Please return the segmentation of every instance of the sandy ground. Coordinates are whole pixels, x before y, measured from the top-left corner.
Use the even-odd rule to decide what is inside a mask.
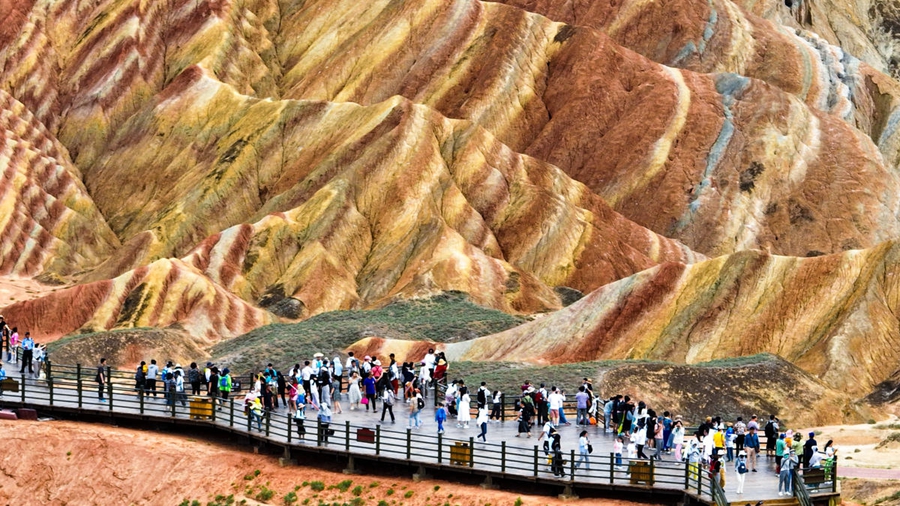
[[[349,475],[305,466],[280,467],[277,458],[252,453],[248,447],[234,447],[216,442],[175,435],[92,424],[58,421],[39,422],[17,421],[0,421],[4,450],[0,455],[0,504],[35,505],[151,504],[177,506],[185,499],[205,505],[219,496],[234,495],[235,505],[245,498],[247,505],[263,504],[261,493],[267,490],[274,492],[265,504],[285,504],[284,495],[295,492],[298,505],[308,498],[313,506],[322,501],[354,504],[356,486],[360,487],[358,504],[377,506],[382,501],[389,505],[414,505],[435,504],[512,506],[520,497],[524,505],[560,505],[566,502],[550,497],[525,495],[433,480],[417,483],[406,477]],[[602,504],[606,506],[634,506],[624,501],[589,499],[578,504]],[[345,480],[353,480],[345,490],[330,488]],[[309,485],[319,480],[325,489],[317,492]]]
[[[838,451],[838,461],[839,467],[859,468],[867,468],[890,471],[867,473],[872,476],[863,476],[858,472],[848,474],[863,477],[900,479],[900,419],[893,417],[889,419],[873,424],[827,426],[803,429],[804,437],[808,431],[814,431],[818,434],[815,438],[822,448],[829,439],[834,439],[834,444]],[[892,442],[887,440],[894,434],[896,439]]]
[[[32,279],[15,277],[16,276],[0,276],[0,308],[5,307],[17,302],[25,301],[35,299],[43,295],[65,288],[65,286],[57,285],[44,285]]]

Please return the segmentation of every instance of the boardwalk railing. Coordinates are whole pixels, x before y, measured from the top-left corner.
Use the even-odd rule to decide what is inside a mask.
[[[352,467],[353,457],[440,469],[463,470],[488,477],[546,482],[574,488],[619,489],[625,487],[649,493],[654,490],[691,496],[694,500],[708,504],[713,502],[713,485],[706,472],[679,462],[660,463],[641,459],[629,459],[619,462],[614,454],[592,454],[584,462],[575,450],[565,451],[562,463],[554,463],[541,446],[512,444],[505,441],[484,443],[416,430],[387,430],[373,423],[325,422],[313,419],[296,419],[287,413],[267,412],[260,417],[244,415],[242,400],[228,399],[215,400],[175,393],[155,398],[134,388],[133,373],[106,369],[112,381],[103,388],[104,402],[100,402],[99,384],[95,381],[96,367],[49,364],[41,380],[22,374],[14,380],[3,382],[4,393],[0,402],[47,411],[71,412],[95,415],[162,420],[177,424],[205,425],[267,441],[290,450],[326,452],[350,457]]]

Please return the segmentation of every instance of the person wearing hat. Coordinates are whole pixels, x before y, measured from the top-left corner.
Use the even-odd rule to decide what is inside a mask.
[[[798,466],[798,461],[795,450],[791,449],[788,454],[783,457],[779,477],[778,496],[786,495],[791,496],[792,494],[792,471]]]
[[[746,478],[746,474],[750,471],[747,465],[747,454],[745,450],[740,450],[737,455],[737,458],[735,462],[735,468],[737,485],[736,494],[743,494],[744,483]]]
[[[9,340],[10,334],[10,329],[7,325],[3,316],[4,315],[0,315],[0,352],[4,347],[7,351],[7,361],[11,361],[11,349]]]
[[[817,442],[815,439],[815,433],[811,431],[808,434],[809,438],[804,445],[803,452],[803,457],[802,461],[804,467],[809,467],[811,458],[815,452],[815,448],[817,448]]]

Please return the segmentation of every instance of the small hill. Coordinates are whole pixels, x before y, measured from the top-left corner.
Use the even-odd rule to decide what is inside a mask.
[[[881,411],[859,402],[850,401],[844,393],[830,387],[782,358],[767,353],[736,359],[719,360],[688,365],[642,360],[615,360],[569,363],[550,366],[533,365],[511,362],[451,362],[449,372],[451,378],[461,378],[473,385],[485,380],[491,390],[499,389],[511,396],[517,395],[521,384],[527,379],[536,384],[557,385],[566,390],[571,398],[584,377],[592,379],[595,393],[604,399],[616,394],[627,394],[636,400],[643,400],[660,413],[664,410],[684,416],[687,421],[695,423],[707,416],[719,415],[731,420],[738,416],[777,414],[788,427],[809,426],[825,424],[858,423],[880,415]]]
[[[242,372],[257,370],[269,362],[285,368],[300,360],[311,358],[314,353],[321,352],[330,357],[342,353],[345,347],[365,336],[382,336],[411,343],[423,340],[439,342],[455,342],[508,329],[524,323],[525,319],[473,304],[464,293],[446,293],[431,298],[398,301],[376,310],[335,311],[318,315],[296,324],[274,324],[258,328],[244,335],[220,343],[212,348],[211,353],[217,363],[227,363],[234,370]]]

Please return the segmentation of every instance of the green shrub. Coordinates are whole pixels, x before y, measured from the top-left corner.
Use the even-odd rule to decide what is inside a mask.
[[[523,505],[523,501],[522,501],[521,497],[518,497],[514,503],[514,506],[521,506]]]
[[[349,480],[344,480],[335,485],[330,486],[329,489],[336,489],[340,490],[341,493],[345,493],[350,487],[352,484],[352,480],[347,479]]]
[[[325,486],[323,482],[321,481],[312,481],[309,486],[313,490],[319,492],[324,490]]]
[[[262,486],[259,492],[256,494],[255,499],[261,502],[267,502],[274,497],[275,491],[272,490],[265,486]]]
[[[433,488],[433,489],[435,492],[439,491],[441,487],[439,486],[441,485],[435,485]]]
[[[393,488],[388,488],[386,492],[386,495],[389,496],[393,495],[395,492]]]
[[[369,488],[375,488],[379,486],[380,484],[380,483],[376,481],[369,484]]]
[[[407,499],[412,497],[414,493],[411,489],[404,494],[404,498],[408,498]]]
[[[287,494],[283,497],[283,502],[285,506],[291,506],[295,504],[298,500],[298,497],[296,493],[292,491]]]
[[[355,496],[359,497],[362,493],[363,489],[362,486],[358,486],[354,487],[351,493]]]

